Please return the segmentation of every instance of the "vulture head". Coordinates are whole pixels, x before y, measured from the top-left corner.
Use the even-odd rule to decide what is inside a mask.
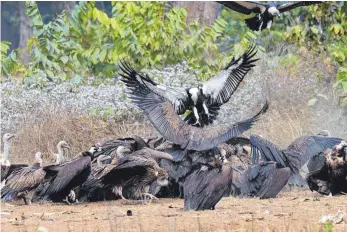
[[[70,149],[70,147],[68,143],[64,141],[60,141],[57,145],[57,150],[59,151],[61,149],[65,149],[63,148]]]
[[[277,10],[277,6],[276,3],[270,3],[269,6],[268,11],[270,15],[275,16],[280,16],[280,13],[278,9]]]
[[[86,151],[82,152],[82,156],[89,156],[93,158],[95,153],[102,150],[101,149],[101,148],[93,146],[94,147],[91,147],[89,151]]]
[[[7,133],[5,133],[3,137],[3,143],[5,144],[9,142],[10,140],[16,136],[15,134]]]
[[[97,166],[100,167],[101,167],[106,164],[110,164],[112,160],[112,158],[110,156],[106,155],[100,155],[99,157],[98,155],[97,162]]]
[[[163,187],[168,185],[169,183],[168,179],[169,177],[168,172],[164,169],[160,169],[162,168],[158,169],[159,170],[154,173],[157,175],[157,183],[158,185]]]
[[[201,88],[194,87],[189,89],[188,90],[188,94],[191,100],[193,101],[194,105],[197,105],[199,97],[201,94],[201,90],[202,92]]]
[[[37,152],[35,155],[35,163],[39,164],[40,168],[41,167],[43,162],[42,157],[42,153],[41,152]]]
[[[121,145],[120,147],[119,145],[116,151],[117,158],[116,156],[117,159],[123,158],[126,154],[127,155],[131,153],[131,150],[127,148],[126,147]]]

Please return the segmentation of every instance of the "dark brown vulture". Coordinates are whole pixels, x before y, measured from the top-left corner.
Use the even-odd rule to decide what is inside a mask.
[[[272,161],[276,162],[283,167],[289,167],[293,174],[289,181],[290,184],[301,185],[306,185],[306,183],[299,173],[300,168],[312,157],[328,148],[333,148],[335,145],[340,143],[343,139],[331,137],[313,136],[303,136],[298,138],[291,143],[286,149],[282,150],[275,145],[269,141],[257,135],[251,135],[250,138],[251,147],[252,149],[253,163],[256,164],[258,163],[260,159],[259,155],[261,155],[261,161]]]
[[[145,141],[141,138],[137,136],[132,136],[134,137],[124,138],[120,138],[115,140],[111,140],[104,143],[99,146],[100,148],[101,146],[102,150],[98,152],[97,151],[94,155],[96,159],[99,155],[104,155],[109,156],[113,159],[117,153],[119,157],[119,158],[127,154],[120,150],[122,149],[117,150],[120,145],[123,149],[128,149],[132,152],[136,151],[148,146]]]
[[[246,15],[250,15],[254,13],[256,14],[254,17],[246,19],[245,21],[248,27],[252,30],[256,31],[260,31],[266,28],[270,28],[273,22],[274,17],[280,15],[280,13],[286,12],[298,7],[321,3],[321,1],[317,1],[285,2],[271,2],[267,3],[263,2],[239,1],[217,1],[222,4],[226,7],[231,9],[235,11]]]
[[[11,164],[9,160],[9,153],[11,145],[11,140],[17,135],[13,134],[7,133],[3,135],[3,146],[4,151],[2,155],[2,157],[0,161],[1,169],[1,188],[5,183],[2,181],[6,180],[6,179],[12,172],[27,166],[29,165],[25,164]]]
[[[173,104],[169,102],[162,96],[158,94],[145,84],[143,82],[137,81],[138,84],[129,84],[129,88],[131,91],[131,98],[136,105],[143,110],[158,132],[167,140],[175,144],[180,145],[182,149],[199,151],[213,149],[218,145],[250,129],[254,123],[258,120],[261,115],[265,113],[268,108],[268,103],[266,102],[261,111],[251,118],[234,124],[229,126],[200,128],[188,125],[178,116]],[[124,64],[122,68],[124,72],[123,77],[133,80],[139,77],[139,74],[129,66]]]
[[[316,191],[322,194],[327,195],[334,195],[338,194],[342,192],[347,193],[347,145],[346,141],[342,141],[340,144],[335,146],[333,150],[329,149],[311,158],[308,164],[309,173],[306,175],[306,179],[311,190],[312,191]]]
[[[156,83],[147,75],[142,75],[137,72],[127,63],[123,63],[120,67],[123,72],[120,75],[133,96],[144,97],[141,89],[147,89],[151,92],[159,96],[162,102],[167,102],[172,104],[172,112],[182,116],[188,110],[192,111],[186,116],[185,120],[190,124],[197,126],[204,126],[212,123],[217,117],[219,109],[224,103],[228,102],[230,98],[251,68],[255,66],[254,62],[259,59],[253,59],[257,52],[256,46],[251,46],[242,56],[237,59],[233,58],[227,66],[215,77],[206,82],[202,86],[196,87],[192,87],[187,89],[181,88],[173,88],[165,86],[161,86]]]
[[[69,203],[68,195],[72,193],[73,188],[84,183],[87,179],[91,172],[91,161],[95,152],[100,149],[96,147],[92,147],[89,151],[82,152],[82,156],[80,156],[68,162],[64,163],[60,165],[52,165],[43,167],[43,169],[46,173],[45,179],[49,175],[49,180],[48,184],[44,184],[43,188],[38,187],[36,192],[37,196],[34,200],[44,200],[61,201],[65,201]]]
[[[1,198],[6,201],[7,200],[12,200],[16,197],[23,198],[26,204],[30,204],[35,190],[44,179],[46,172],[42,168],[42,154],[39,152],[35,154],[35,162],[32,166],[19,169],[15,171],[8,177],[7,182],[1,192]]]

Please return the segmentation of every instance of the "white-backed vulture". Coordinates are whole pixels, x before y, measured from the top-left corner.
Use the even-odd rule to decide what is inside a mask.
[[[11,140],[17,135],[13,134],[7,133],[3,135],[3,149],[4,149],[1,160],[0,159],[1,171],[1,187],[6,183],[4,182],[9,175],[14,171],[28,166],[27,164],[11,164],[11,162],[9,160],[9,155],[11,144]]]
[[[252,30],[256,31],[260,31],[266,28],[270,28],[273,22],[275,16],[279,16],[281,12],[282,13],[293,9],[298,7],[321,3],[321,1],[308,1],[294,2],[296,1],[290,2],[270,2],[266,3],[262,2],[240,1],[217,1],[222,4],[226,7],[231,9],[237,12],[247,15],[254,13],[257,14],[251,18],[245,19],[247,26]]]
[[[185,119],[188,123],[197,126],[204,126],[210,124],[216,119],[219,110],[222,105],[227,103],[246,75],[255,65],[254,63],[259,59],[253,59],[257,52],[255,45],[250,47],[242,56],[237,59],[233,58],[227,66],[215,77],[205,82],[202,86],[192,87],[187,89],[181,88],[173,88],[156,84],[148,75],[142,75],[137,72],[127,63],[121,63],[120,69],[124,72],[120,74],[123,80],[133,95],[141,94],[138,90],[145,88],[158,95],[166,101],[172,104],[175,113],[182,116],[187,110],[191,111]]]
[[[136,105],[142,109],[159,133],[167,140],[175,144],[180,145],[182,149],[193,150],[197,151],[208,150],[214,148],[218,145],[225,142],[234,137],[250,129],[254,123],[258,120],[260,116],[266,112],[268,108],[268,103],[266,102],[261,111],[251,118],[228,126],[211,127],[201,128],[188,125],[177,115],[174,105],[166,100],[165,97],[158,94],[145,84],[131,88],[131,98]],[[129,66],[124,71],[128,73],[126,74],[136,78],[139,74]]]

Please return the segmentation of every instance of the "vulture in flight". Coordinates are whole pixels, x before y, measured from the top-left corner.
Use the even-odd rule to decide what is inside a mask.
[[[347,145],[346,141],[342,141],[340,144],[335,146],[333,150],[329,149],[317,155],[312,157],[308,163],[308,168],[309,172],[306,176],[307,183],[311,191],[316,191],[322,194],[327,195],[335,195],[341,192],[347,192]]]
[[[263,2],[239,1],[217,1],[222,4],[226,7],[231,9],[237,12],[247,15],[254,13],[257,14],[253,17],[245,20],[248,27],[252,30],[256,31],[260,31],[266,28],[270,28],[273,22],[275,16],[279,16],[281,12],[282,13],[293,9],[298,7],[321,3],[321,1],[306,1],[294,2],[296,1],[290,2],[271,2],[267,3]]]
[[[167,140],[175,144],[180,145],[182,149],[199,151],[211,149],[222,143],[227,141],[236,136],[250,129],[254,123],[258,120],[260,116],[266,112],[268,108],[268,103],[266,102],[262,109],[253,117],[229,126],[200,128],[186,124],[178,115],[174,105],[168,101],[162,94],[158,94],[157,91],[147,85],[143,79],[138,80],[139,74],[128,65],[124,64],[122,68],[124,72],[123,77],[132,80],[137,80],[133,82],[125,82],[128,83],[138,83],[130,86],[132,92],[130,97],[137,106],[142,109],[159,133]]]
[[[127,63],[123,63],[120,65],[122,80],[126,85],[133,96],[137,95],[142,96],[140,89],[147,89],[157,95],[162,99],[172,104],[174,111],[179,115],[183,115],[188,110],[192,111],[184,118],[188,123],[193,125],[202,127],[211,123],[216,119],[220,107],[229,100],[244,78],[247,73],[256,65],[254,63],[259,59],[253,59],[257,52],[255,45],[250,47],[242,56],[237,59],[233,58],[229,64],[215,77],[206,82],[201,86],[192,87],[187,89],[181,88],[173,88],[165,86],[161,86],[154,82],[147,74],[143,75],[140,74],[136,71]]]
[[[257,164],[260,158],[259,153],[261,156],[261,161],[273,161],[278,163],[282,167],[289,167],[293,175],[289,181],[290,184],[306,185],[306,183],[303,179],[299,173],[300,168],[312,157],[318,154],[328,148],[333,148],[335,145],[340,143],[343,139],[331,137],[315,136],[303,136],[298,138],[291,143],[286,149],[282,150],[275,145],[269,141],[260,136],[256,135],[250,135],[251,150],[253,159],[253,164]]]

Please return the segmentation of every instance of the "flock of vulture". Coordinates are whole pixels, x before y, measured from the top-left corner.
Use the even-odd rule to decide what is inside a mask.
[[[248,138],[240,135],[250,129],[269,108],[268,102],[252,117],[231,125],[211,125],[217,117],[219,109],[229,100],[247,74],[255,66],[257,47],[252,44],[241,57],[232,60],[219,74],[202,85],[196,86],[186,89],[158,85],[146,74],[139,73],[127,62],[120,62],[120,75],[134,104],[141,109],[161,136],[149,138],[132,137],[115,139],[102,144],[97,144],[70,160],[66,156],[66,150],[70,148],[68,143],[62,141],[57,144],[56,162],[49,165],[43,165],[41,152],[35,153],[35,162],[31,165],[10,163],[9,158],[11,141],[15,135],[6,133],[3,138],[4,152],[1,161],[1,201],[9,201],[22,198],[26,204],[45,201],[73,203],[113,200],[139,200],[145,203],[157,197],[184,198],[184,210],[198,210],[213,209],[223,196],[271,198],[276,196],[286,184],[292,185],[308,186],[311,190],[327,195],[334,195],[347,191],[347,167],[346,162],[347,144],[343,139],[331,137],[326,131],[315,136],[305,136],[297,138],[289,147],[283,150],[259,135],[252,135]],[[298,6],[312,4],[312,2],[284,3],[280,5],[246,2],[222,2],[228,7],[246,14],[259,13],[256,17],[247,23],[252,28],[256,22],[257,27],[263,28],[262,20],[267,24],[269,16]],[[306,163],[309,171],[305,179],[300,175],[299,171]]]

